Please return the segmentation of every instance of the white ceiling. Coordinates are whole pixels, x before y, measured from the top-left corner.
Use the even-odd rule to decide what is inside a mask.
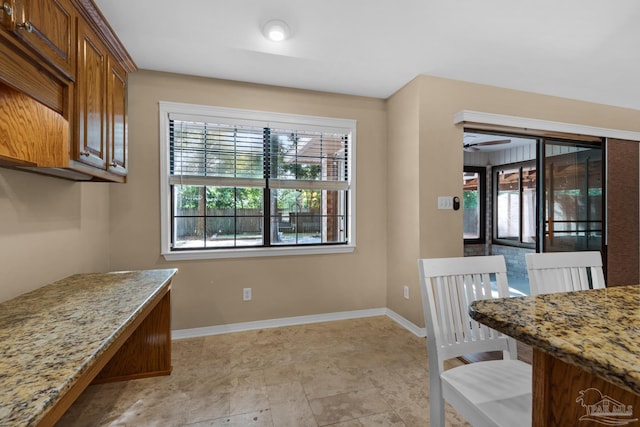
[[[95,0],[98,5],[140,68],[331,92],[387,98],[417,75],[426,74],[636,109],[640,109],[640,2],[636,0],[386,0],[183,0]],[[270,19],[283,19],[289,24],[293,36],[280,44],[268,41],[261,34],[261,26]]]

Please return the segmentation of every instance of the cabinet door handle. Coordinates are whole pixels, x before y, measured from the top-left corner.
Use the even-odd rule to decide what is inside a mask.
[[[15,28],[14,16],[13,1],[4,1],[0,10],[0,26],[8,30],[13,31]]]
[[[116,161],[112,161],[110,164],[111,167],[117,167],[118,165]]]
[[[80,154],[83,156],[87,156],[86,157],[90,156],[91,153],[87,150],[84,150],[86,151],[82,151]]]
[[[10,3],[8,2],[4,2],[3,7],[4,13],[8,16],[12,16],[13,14],[13,9]]]
[[[31,33],[33,30],[33,26],[30,21],[25,21],[24,23],[18,24],[17,25],[18,28],[24,28],[27,32]]]

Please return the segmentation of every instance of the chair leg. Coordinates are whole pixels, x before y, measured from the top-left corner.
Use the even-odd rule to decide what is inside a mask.
[[[430,390],[429,394],[430,408],[430,427],[445,427],[445,403],[442,394],[441,384],[438,378],[430,378]]]

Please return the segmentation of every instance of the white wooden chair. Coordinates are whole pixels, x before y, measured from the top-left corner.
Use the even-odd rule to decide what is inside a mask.
[[[468,312],[469,305],[473,300],[493,298],[492,290],[500,297],[509,297],[504,256],[498,255],[457,258],[419,259],[420,282],[426,327],[430,385],[430,426],[441,427],[445,425],[444,402],[448,402],[466,419],[474,426],[526,426],[531,424],[531,399],[532,387],[531,366],[517,359],[516,341],[471,319]],[[476,352],[503,351],[503,359],[470,363],[444,371],[443,361]],[[495,280],[493,289],[491,281]]]
[[[528,272],[530,287],[532,295],[560,292],[574,291],[591,289],[604,288],[605,284],[602,266],[602,259],[599,251],[582,251],[577,252],[531,253],[525,256]]]

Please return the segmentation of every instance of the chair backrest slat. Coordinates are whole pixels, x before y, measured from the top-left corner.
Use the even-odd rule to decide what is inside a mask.
[[[466,293],[464,287],[464,280],[460,277],[455,277],[455,286],[450,288],[453,292],[451,303],[451,310],[453,314],[456,334],[455,340],[452,344],[456,342],[464,342],[468,340],[467,328],[465,326],[466,320],[468,316],[464,310],[464,303],[467,299]]]
[[[473,341],[474,340],[478,340],[483,338],[483,332],[481,326],[478,322],[472,321],[468,323],[470,323],[470,335],[469,339]],[[467,297],[466,301],[469,302],[478,299],[477,293],[477,289],[473,286],[467,286],[466,289],[467,293]],[[468,277],[469,283],[473,283],[475,286],[477,283],[481,283],[482,279],[480,275],[470,275]]]

